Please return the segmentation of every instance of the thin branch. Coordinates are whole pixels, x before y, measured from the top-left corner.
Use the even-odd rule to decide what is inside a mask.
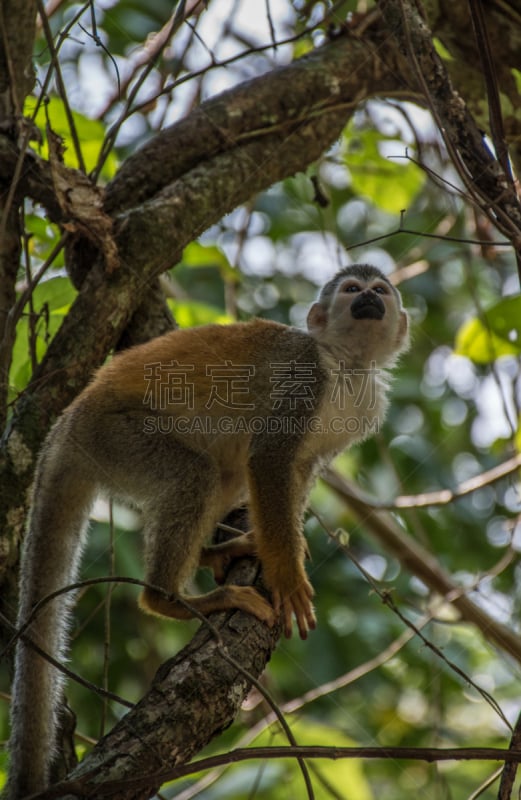
[[[502,775],[498,795],[498,800],[510,800],[518,768],[518,762],[506,762]],[[519,714],[512,734],[509,750],[515,751],[519,754],[521,751],[521,714]]]
[[[486,639],[511,655],[517,662],[521,663],[521,638],[516,631],[498,622],[466,596],[466,589],[455,584],[450,576],[441,566],[433,554],[406,533],[395,521],[389,513],[373,508],[356,489],[335,471],[328,469],[323,477],[327,485],[337,493],[372,535],[408,570],[455,607],[460,613],[462,618],[476,625]]]
[[[389,747],[281,746],[269,746],[256,748],[238,749],[222,754],[195,761],[188,764],[130,779],[106,781],[102,787],[89,781],[95,770],[79,779],[62,782],[45,791],[32,796],[30,800],[54,800],[68,794],[84,797],[92,796],[93,790],[98,798],[137,790],[188,776],[201,771],[225,765],[235,764],[255,759],[268,760],[296,758],[337,760],[342,759],[359,759],[410,760],[434,763],[449,761],[504,761],[518,763],[521,759],[521,753],[505,748],[472,747],[464,748]]]
[[[521,454],[517,454],[508,460],[461,483],[454,489],[445,489],[413,495],[403,495],[399,496],[389,503],[375,503],[375,507],[389,509],[396,509],[419,508],[430,506],[445,506],[456,500],[481,489],[517,472],[521,466]]]
[[[323,17],[316,23],[300,32],[271,43],[257,46],[250,46],[245,50],[227,58],[219,60],[213,57],[210,63],[203,67],[186,74],[165,85],[161,91],[141,103],[134,106],[129,112],[127,118],[133,114],[141,110],[164,95],[168,95],[185,82],[199,78],[215,69],[227,67],[249,56],[265,52],[284,45],[295,43],[324,25],[336,12],[337,8],[341,6],[344,0],[340,0],[324,13]]]
[[[489,107],[489,120],[491,135],[496,155],[505,175],[512,186],[514,182],[506,140],[496,71],[485,19],[482,0],[468,0],[471,18],[476,40],[477,48],[485,81]]]
[[[298,746],[295,738],[286,720],[282,711],[266,689],[258,680],[235,659],[229,656],[225,647],[222,647],[219,652],[220,657],[224,659],[238,670],[255,688],[261,695],[271,708],[274,716],[280,724],[283,731],[292,746]],[[314,794],[309,773],[304,759],[297,757],[298,763],[303,776],[306,788],[306,792],[309,800],[314,800]],[[212,633],[215,633],[217,640],[222,643],[222,639],[218,631],[211,625]]]
[[[25,644],[30,647],[44,659],[69,679],[100,696],[115,702],[129,709],[134,708],[134,704],[111,692],[100,688],[77,673],[73,671],[64,664],[57,660],[44,650],[26,634],[18,631],[8,618],[0,612],[0,621],[6,630],[14,633],[11,642],[13,642],[20,638]],[[1,662],[4,654],[10,649],[10,643],[0,656]]]
[[[19,638],[23,637],[28,629],[45,606],[55,599],[65,594],[71,593],[92,586],[102,584],[128,584],[150,589],[161,594],[167,600],[172,599],[174,596],[160,587],[143,581],[139,579],[125,576],[115,576],[110,575],[77,581],[61,587],[42,598],[33,606],[29,615],[21,625],[16,629],[14,634],[6,646],[0,653],[0,663],[4,658]],[[207,619],[183,598],[179,596],[175,596],[175,600],[184,606],[199,620],[206,623]]]
[[[384,664],[392,658],[409,642],[416,636],[415,632],[407,628],[391,643],[374,657],[336,678],[310,690],[301,696],[281,704],[280,709],[283,714],[294,713],[309,704],[355,682]],[[223,768],[218,768],[215,772],[204,776],[194,784],[176,795],[177,800],[190,800],[215,782],[223,772]],[[256,723],[238,740],[237,746],[242,749],[253,741],[278,719],[272,711]],[[432,620],[432,614],[424,616],[416,625],[420,629]]]
[[[20,294],[15,304],[9,312],[6,328],[6,335],[14,337],[16,326],[23,313],[25,306],[29,301],[36,287],[44,275],[53,263],[55,259],[64,248],[68,234],[66,232],[58,241],[45,261],[40,267],[34,276],[28,278],[26,286]]]
[[[57,58],[62,46],[68,38],[71,30],[79,21],[83,15],[89,8],[91,0],[85,0],[83,4],[59,33],[56,41],[53,45],[54,49],[53,51],[55,60]],[[53,72],[51,67],[47,71],[33,111],[31,119],[34,120],[41,105],[45,100],[48,88],[50,84]],[[40,14],[37,18],[41,21]],[[48,25],[48,16],[47,23]]]
[[[104,118],[118,100],[120,100],[122,93],[126,92],[132,81],[135,77],[139,69],[150,63],[154,64],[159,56],[167,45],[172,33],[172,14],[165,24],[159,30],[146,40],[144,44],[130,55],[132,63],[129,72],[118,87],[118,93],[109,97],[103,108],[98,114],[98,118]],[[196,1],[195,5],[188,12],[190,15],[198,11],[197,7],[202,4]],[[180,62],[184,62],[183,57]]]
[[[395,602],[390,592],[381,590],[378,584],[355,556],[351,549],[342,543],[339,535],[335,535],[326,529],[328,534],[338,546],[349,558],[363,576],[380,599],[408,628],[414,632],[428,649],[432,652],[454,672],[474,689],[492,708],[509,730],[513,729],[499,704],[492,695],[481,687],[453,661],[444,654],[441,649],[437,646],[420,631],[415,624],[402,613]]]
[[[157,59],[166,46],[171,37],[176,33],[183,23],[186,0],[182,0],[172,13],[168,22],[164,27],[158,39],[158,45],[153,51],[149,60],[146,64],[131,90],[125,102],[124,108],[117,119],[108,132],[101,147],[96,166],[92,173],[93,180],[97,178],[113,146],[118,133],[122,125],[130,117],[130,110],[135,99],[146,79],[154,67]]]
[[[436,234],[407,228],[403,226],[403,211],[402,213],[399,225],[395,230],[357,242],[344,248],[346,252],[357,248],[366,247],[376,242],[384,240],[400,234],[412,235],[421,238],[425,238],[467,244],[485,246],[512,247],[512,241],[487,241],[471,238],[450,236],[445,234]]]
[[[51,65],[48,71],[55,70],[60,97],[63,103],[64,109],[68,124],[79,168],[84,174],[86,169],[78,133],[68,99],[67,91],[63,77],[57,51],[55,47],[52,32],[45,11],[43,0],[36,0],[38,10],[42,23],[45,36],[51,55]]]
[[[478,788],[469,795],[468,800],[478,800],[478,798],[482,797],[483,793],[498,780],[502,772],[502,767],[496,770],[486,779],[482,783]]]
[[[119,98],[121,94],[121,86],[119,70],[115,59],[107,48],[106,48],[97,31],[97,25],[95,9],[93,0],[90,0],[91,20],[92,33],[87,30],[79,21],[78,24],[80,28],[88,37],[92,38],[96,46],[102,49],[112,63],[114,67],[116,75],[118,91],[116,96]]]
[[[148,584],[138,579],[121,576],[110,575],[75,582],[46,595],[34,605],[29,616],[17,630],[5,620],[7,627],[15,631],[8,644],[0,654],[1,662],[19,638],[35,650],[60,671],[72,679],[106,699],[110,699],[123,704],[130,708],[135,706],[107,690],[106,685],[101,689],[70,670],[44,651],[31,639],[25,633],[46,605],[62,595],[95,585],[104,584],[129,584],[152,589],[169,599],[173,596],[160,587]],[[212,634],[220,645],[218,656],[230,664],[250,682],[264,698],[272,710],[292,746],[298,746],[295,738],[281,711],[271,696],[258,680],[234,658],[229,655],[218,630],[207,618],[195,610],[184,598],[176,597],[177,601],[181,603],[193,613],[206,627]],[[308,770],[303,760],[298,758],[299,765],[303,775],[309,800],[314,800],[314,794]]]

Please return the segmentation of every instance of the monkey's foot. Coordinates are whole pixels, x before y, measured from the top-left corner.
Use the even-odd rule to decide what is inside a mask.
[[[230,604],[228,608],[238,608],[251,614],[267,624],[271,629],[277,620],[277,616],[273,607],[257,590],[249,586],[238,586],[231,584],[221,587],[226,594]]]
[[[238,586],[231,584],[220,587],[205,595],[193,596],[182,595],[178,596],[159,591],[151,587],[146,587],[140,596],[139,603],[142,609],[152,614],[179,619],[189,619],[200,615],[207,616],[211,613],[239,609],[253,615],[271,627],[275,624],[277,617],[271,604],[265,599],[251,586]]]
[[[306,579],[300,583],[298,588],[289,593],[283,592],[276,590],[272,590],[273,604],[278,618],[282,612],[284,631],[286,638],[290,638],[292,634],[292,616],[295,616],[301,639],[305,640],[309,630],[315,629],[316,625],[316,619],[313,606],[311,601],[314,593],[311,584]]]
[[[201,552],[199,563],[200,566],[207,567],[213,570],[215,581],[221,585],[224,581],[228,567],[233,559],[250,556],[255,556],[255,545],[254,538],[252,533],[248,533],[229,540],[223,543],[204,547]]]

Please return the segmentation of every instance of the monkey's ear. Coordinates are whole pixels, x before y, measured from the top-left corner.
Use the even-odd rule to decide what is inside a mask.
[[[324,330],[327,325],[328,318],[328,314],[325,308],[318,303],[314,303],[309,310],[307,318],[307,325],[310,333],[316,333]]]

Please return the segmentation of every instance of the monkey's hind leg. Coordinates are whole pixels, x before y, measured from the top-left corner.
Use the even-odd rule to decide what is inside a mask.
[[[186,619],[232,609],[240,609],[254,615],[271,626],[275,620],[274,608],[252,587],[231,585],[221,586],[205,595],[191,596],[182,593],[185,583],[195,571],[202,556],[203,562],[208,550],[203,551],[203,542],[214,529],[218,518],[220,485],[219,475],[211,460],[207,462],[201,454],[197,454],[198,470],[192,477],[188,471],[174,481],[169,480],[167,489],[155,495],[154,506],[145,510],[146,583],[151,585],[141,593],[139,602],[142,609],[153,614],[179,619]],[[223,548],[226,558],[232,550],[251,549],[250,541],[241,536],[238,545]],[[222,549],[218,558],[224,558]]]

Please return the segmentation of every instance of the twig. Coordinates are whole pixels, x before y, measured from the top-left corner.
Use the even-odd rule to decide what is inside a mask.
[[[389,747],[268,746],[256,748],[238,749],[162,771],[142,775],[138,778],[108,781],[101,786],[88,783],[92,772],[78,780],[62,782],[45,791],[32,796],[29,800],[54,800],[68,794],[73,794],[82,797],[92,796],[93,788],[98,798],[148,787],[194,774],[201,771],[225,765],[235,764],[254,759],[285,759],[289,758],[322,759],[382,759],[424,761],[428,763],[451,761],[496,761],[519,762],[521,754],[506,748],[471,747],[467,748]]]
[[[489,120],[491,135],[496,155],[509,182],[513,187],[514,183],[505,135],[497,77],[483,10],[483,0],[468,0],[471,18],[476,40],[477,50],[485,80],[489,107]]]
[[[52,34],[43,4],[43,0],[36,0],[38,11],[40,15],[46,40],[51,54],[51,66],[48,70],[54,69],[56,73],[57,84],[67,120],[79,168],[84,174],[86,169],[80,142],[73,116],[68,100],[67,92],[63,78],[56,48],[55,48]]]
[[[14,635],[9,645],[4,649],[0,655],[0,662],[2,661],[5,654],[10,648],[11,644],[19,638],[24,642],[24,644],[30,647],[44,659],[65,675],[71,680],[100,696],[109,699],[130,709],[134,708],[134,704],[111,692],[102,689],[73,671],[63,664],[54,658],[48,653],[37,645],[27,634],[17,631],[11,621],[0,612],[0,621],[6,630],[13,631]]]
[[[444,234],[436,234],[407,228],[402,225],[403,215],[399,225],[395,230],[367,239],[361,241],[345,247],[345,251],[347,252],[356,248],[365,247],[376,242],[401,234],[413,235],[422,238],[427,238],[454,242],[462,244],[473,244],[483,246],[512,247],[511,241],[486,241],[478,239],[451,236]]]
[[[328,469],[323,477],[326,483],[340,496],[373,536],[380,542],[386,550],[394,555],[404,567],[421,580],[432,590],[438,593],[454,606],[460,613],[463,619],[473,623],[482,633],[486,639],[511,655],[517,662],[521,663],[521,639],[517,632],[498,622],[466,596],[465,589],[454,584],[451,577],[441,566],[432,553],[411,537],[395,522],[389,513],[373,508],[363,498],[360,493],[335,471]]]
[[[494,483],[518,471],[521,466],[521,454],[517,454],[504,462],[461,483],[454,489],[442,489],[437,491],[421,493],[416,495],[402,495],[397,497],[390,503],[375,504],[377,508],[396,509],[419,508],[430,506],[445,506],[456,500]]]
[[[510,800],[518,768],[518,761],[506,761],[502,775],[498,795],[498,800]],[[521,713],[517,719],[512,735],[510,743],[510,750],[517,753],[519,759],[521,756]]]
[[[415,632],[407,628],[383,650],[372,658],[336,678],[310,690],[302,695],[286,702],[281,705],[280,709],[283,714],[289,714],[294,713],[309,704],[355,682],[387,662],[392,658],[416,636]],[[243,748],[251,743],[265,730],[277,720],[273,712],[268,714],[248,729],[244,735],[239,738],[236,746]],[[206,775],[176,796],[177,800],[190,800],[217,780],[222,772],[221,768],[216,768],[214,774]],[[417,624],[419,630],[432,620],[432,614],[427,614]]]

